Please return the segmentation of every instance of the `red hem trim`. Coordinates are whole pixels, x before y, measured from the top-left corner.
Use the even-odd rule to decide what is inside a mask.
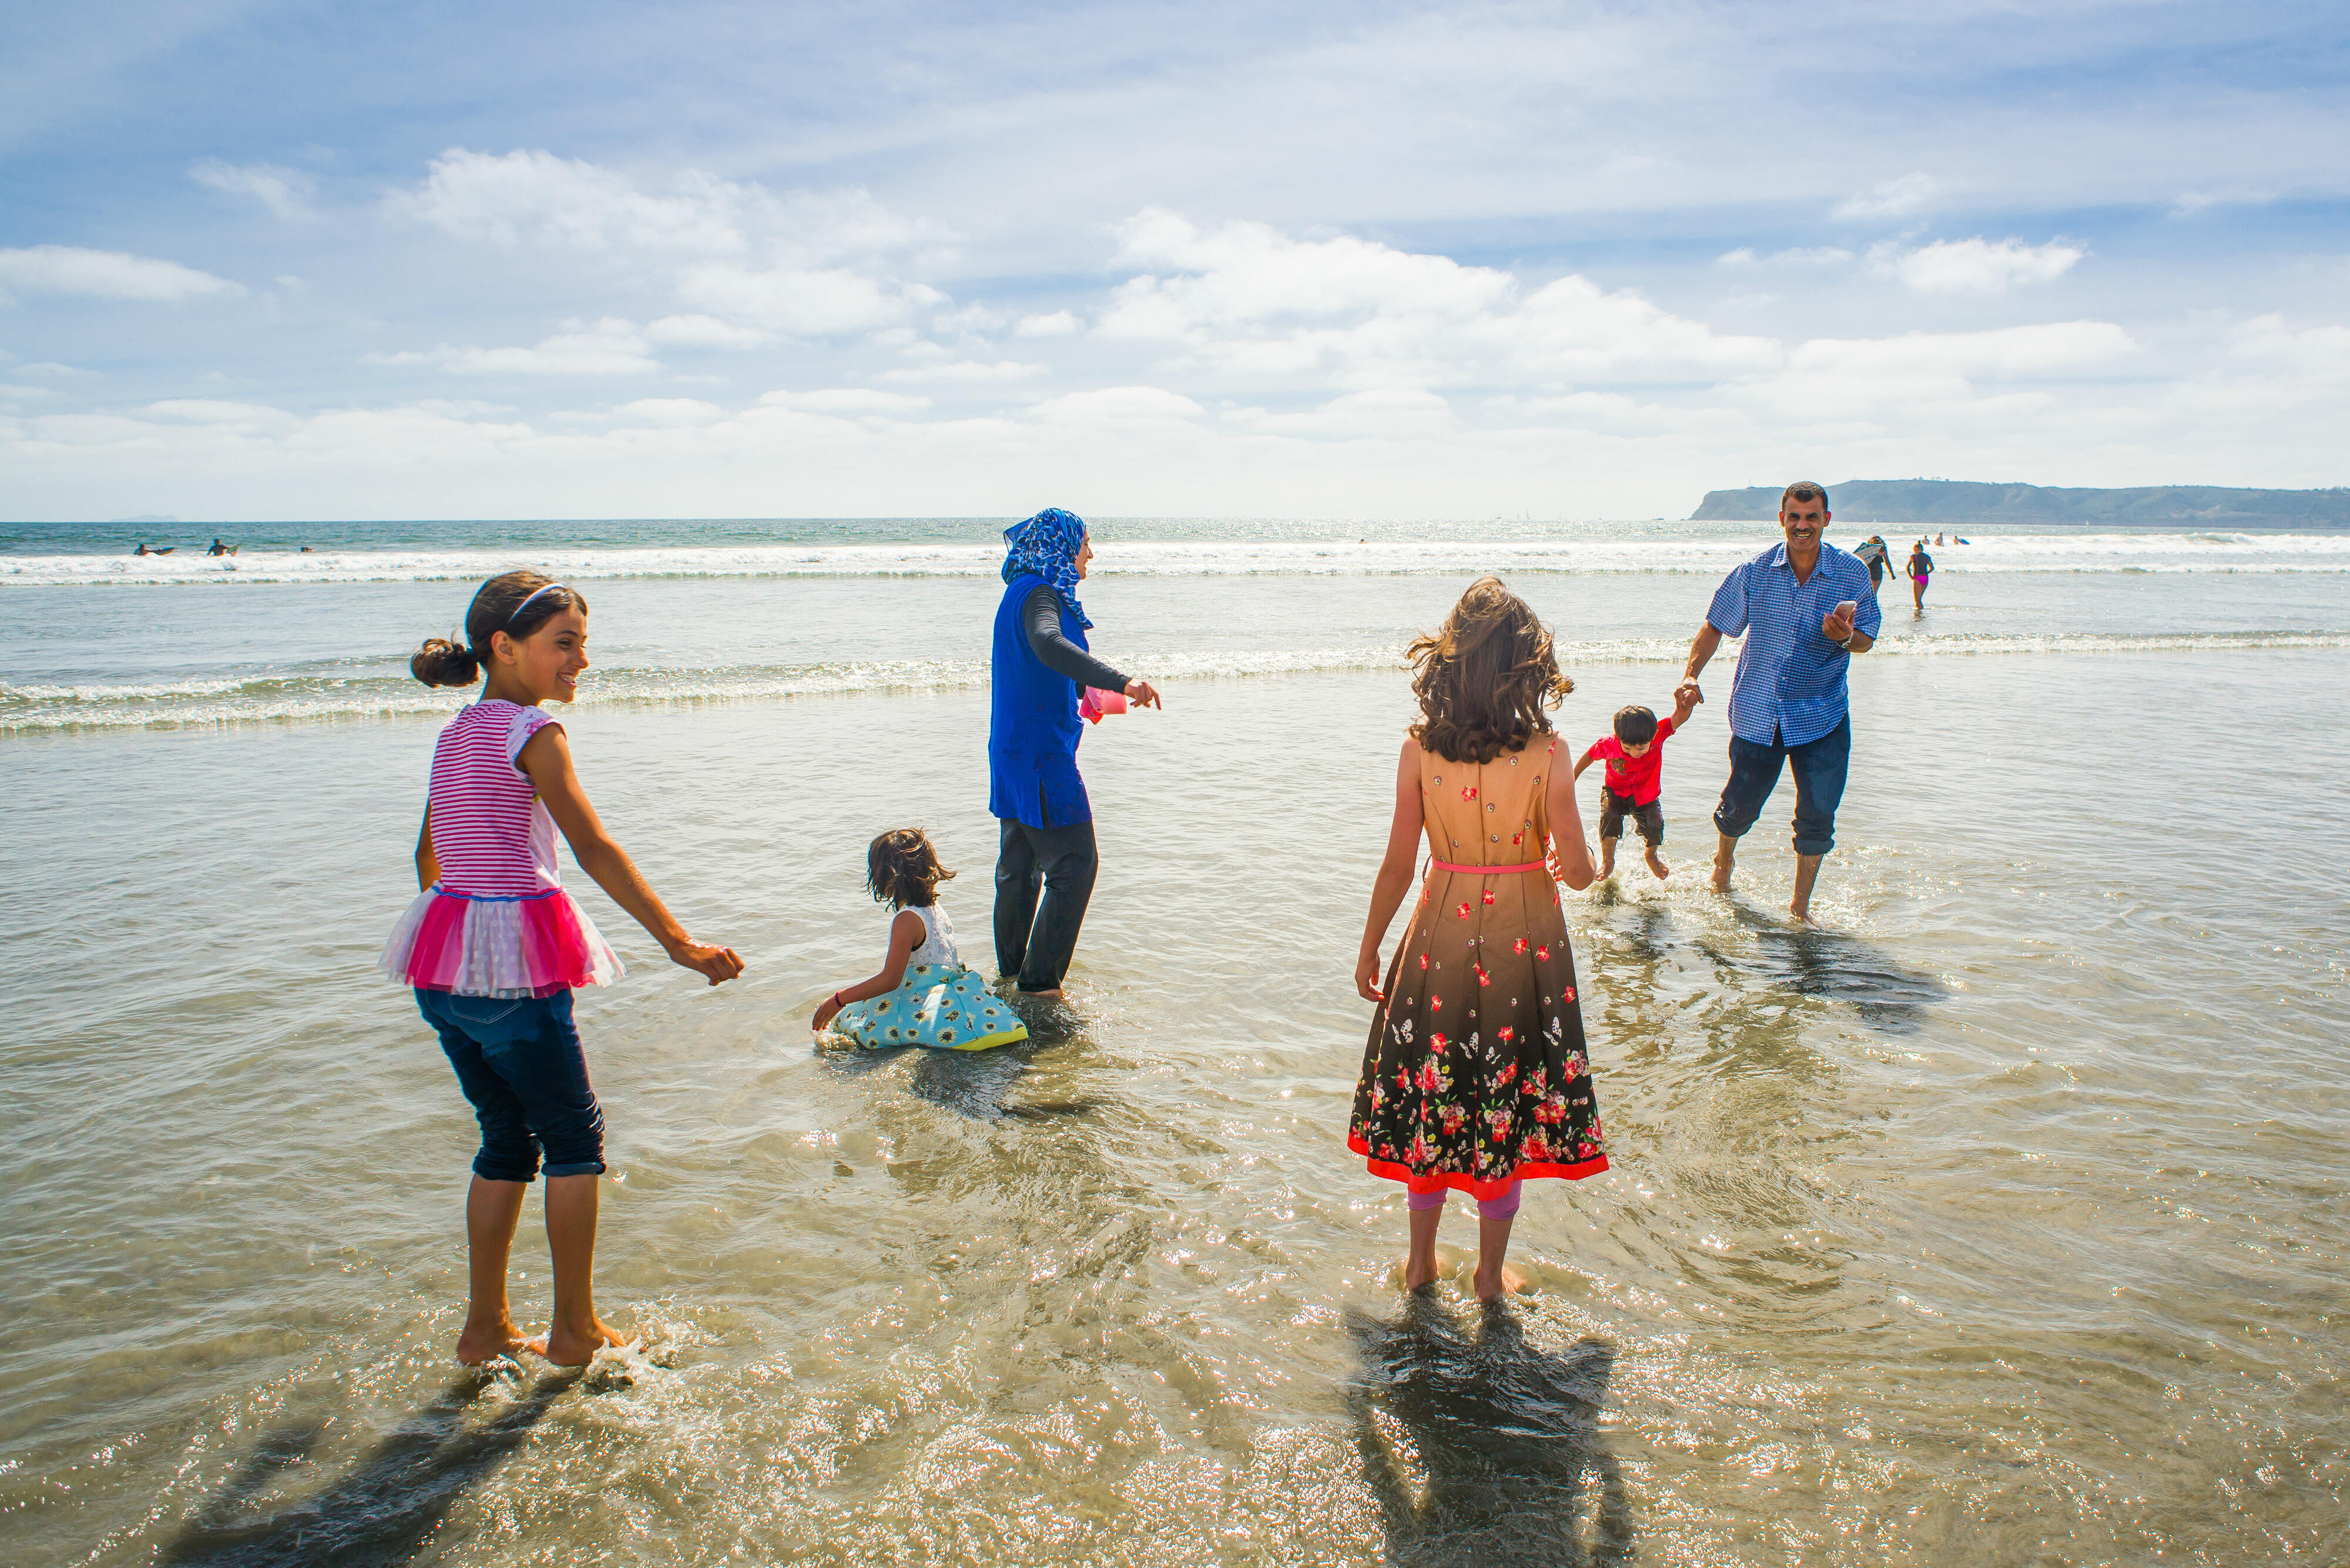
[[[1457,1189],[1481,1199],[1504,1198],[1514,1185],[1523,1179],[1550,1178],[1578,1180],[1607,1171],[1610,1164],[1604,1153],[1587,1160],[1565,1164],[1536,1161],[1522,1161],[1508,1177],[1496,1180],[1482,1180],[1454,1173],[1415,1173],[1402,1164],[1370,1157],[1367,1143],[1350,1136],[1347,1145],[1352,1152],[1365,1156],[1367,1169],[1373,1175],[1405,1183],[1410,1190],[1426,1192],[1447,1189]]]

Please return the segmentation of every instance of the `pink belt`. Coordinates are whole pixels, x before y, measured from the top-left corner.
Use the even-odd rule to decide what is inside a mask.
[[[1479,866],[1457,864],[1440,860],[1430,860],[1433,868],[1451,872],[1482,876],[1528,873],[1548,870],[1547,862],[1540,860],[1520,864],[1501,866]]]

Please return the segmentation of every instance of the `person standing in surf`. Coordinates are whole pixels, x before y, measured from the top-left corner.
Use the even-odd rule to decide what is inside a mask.
[[[572,701],[588,659],[585,597],[533,571],[511,571],[482,584],[465,616],[465,644],[432,638],[411,658],[411,673],[430,687],[463,687],[488,674],[483,699],[462,709],[437,737],[415,859],[420,893],[390,936],[378,966],[411,988],[476,1114],[482,1138],[467,1202],[470,1304],[456,1352],[470,1366],[529,1350],[560,1365],[585,1365],[601,1349],[626,1342],[597,1316],[591,1290],[605,1127],[573,1015],[573,989],[617,979],[621,963],[560,882],[553,836],[559,826],[582,869],[659,940],[671,961],[718,985],[744,969],[734,950],[692,940],[604,827],[577,777],[565,729],[541,704]],[[553,1265],[553,1321],[547,1336],[526,1339],[511,1317],[506,1285],[507,1262],[527,1190],[544,1155],[546,1222]]]
[[[1480,1246],[1472,1288],[1488,1302],[1524,1283],[1503,1262],[1524,1179],[1591,1177],[1608,1168],[1587,1063],[1573,961],[1551,862],[1569,888],[1587,888],[1596,875],[1574,794],[1574,757],[1544,712],[1573,689],[1556,664],[1552,636],[1526,604],[1490,576],[1470,587],[1437,634],[1418,638],[1409,650],[1420,711],[1399,753],[1389,840],[1373,889],[1355,974],[1359,995],[1375,1003],[1347,1141],[1372,1174],[1406,1185],[1409,1235],[1403,1284],[1416,1290],[1436,1279],[1435,1239],[1448,1191],[1458,1189],[1479,1200]],[[1433,859],[1383,987],[1379,945],[1409,888],[1423,834]]]
[[[1001,822],[993,920],[999,974],[1031,997],[1059,998],[1094,884],[1098,863],[1090,802],[1075,760],[1083,728],[1081,702],[1088,689],[1121,695],[1139,707],[1163,706],[1149,682],[1129,679],[1091,654],[1085,633],[1092,625],[1080,606],[1076,587],[1087,576],[1093,552],[1083,519],[1059,508],[1048,508],[1005,531],[1004,590],[993,625],[989,750],[992,813]]]
[[[1752,826],[1783,771],[1793,772],[1796,794],[1793,846],[1797,861],[1790,914],[1810,924],[1809,902],[1823,857],[1834,847],[1834,819],[1846,784],[1852,735],[1846,671],[1851,656],[1867,651],[1881,623],[1881,611],[1866,570],[1853,556],[1825,543],[1822,535],[1830,518],[1827,492],[1815,483],[1797,482],[1783,492],[1780,520],[1784,540],[1732,570],[1722,582],[1694,639],[1676,697],[1704,701],[1698,678],[1724,637],[1742,637],[1730,705],[1729,777],[1713,816],[1719,837],[1711,883],[1716,892],[1729,892],[1738,841]]]
[[[1928,552],[1926,540],[1921,536],[1917,542],[1906,564],[1906,570],[1913,585],[1913,610],[1922,613],[1922,601],[1934,568],[1932,557]]]

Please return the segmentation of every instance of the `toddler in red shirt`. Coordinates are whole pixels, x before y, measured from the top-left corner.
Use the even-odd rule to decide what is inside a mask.
[[[1661,721],[1646,706],[1627,706],[1615,714],[1612,735],[1600,739],[1586,751],[1574,768],[1576,778],[1596,759],[1607,763],[1598,827],[1601,852],[1600,878],[1613,875],[1615,852],[1626,815],[1631,815],[1644,842],[1646,864],[1659,880],[1670,874],[1659,853],[1665,832],[1659,800],[1662,743],[1688,719],[1694,707],[1693,693],[1679,692],[1673,718]]]

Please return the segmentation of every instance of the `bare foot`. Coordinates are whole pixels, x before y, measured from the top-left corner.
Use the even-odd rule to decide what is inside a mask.
[[[1432,1257],[1422,1266],[1408,1256],[1402,1267],[1402,1278],[1405,1290],[1409,1293],[1431,1283],[1439,1277],[1439,1270]]]
[[[477,1324],[469,1320],[457,1341],[456,1355],[462,1366],[477,1366],[525,1351],[542,1356],[547,1353],[546,1339],[525,1337],[510,1319]]]
[[[1482,1302],[1495,1301],[1504,1294],[1515,1294],[1524,1292],[1526,1282],[1518,1272],[1505,1264],[1501,1267],[1498,1280],[1490,1279],[1481,1262],[1473,1276],[1472,1286],[1477,1299]]]
[[[1712,889],[1718,893],[1726,894],[1731,891],[1732,866],[1717,858],[1713,863],[1711,881]]]
[[[635,1343],[596,1318],[592,1323],[592,1329],[586,1333],[557,1326],[547,1337],[543,1353],[547,1360],[557,1366],[576,1366],[588,1365],[598,1352],[606,1347],[623,1348]]]
[[[1614,876],[1614,859],[1612,846],[1603,849],[1603,855],[1596,879],[1603,881]]]
[[[1035,1000],[1056,1001],[1062,1000],[1063,992],[1061,989],[1056,988],[1050,990],[1040,990],[1036,991],[1020,990],[1017,993],[1023,997]]]
[[[1808,929],[1824,929],[1821,924],[1809,914],[1807,906],[1802,906],[1791,904],[1789,911],[1791,919]]]
[[[1647,865],[1656,877],[1661,880],[1669,877],[1669,868],[1662,860],[1659,852],[1651,847],[1646,853],[1645,857]]]

